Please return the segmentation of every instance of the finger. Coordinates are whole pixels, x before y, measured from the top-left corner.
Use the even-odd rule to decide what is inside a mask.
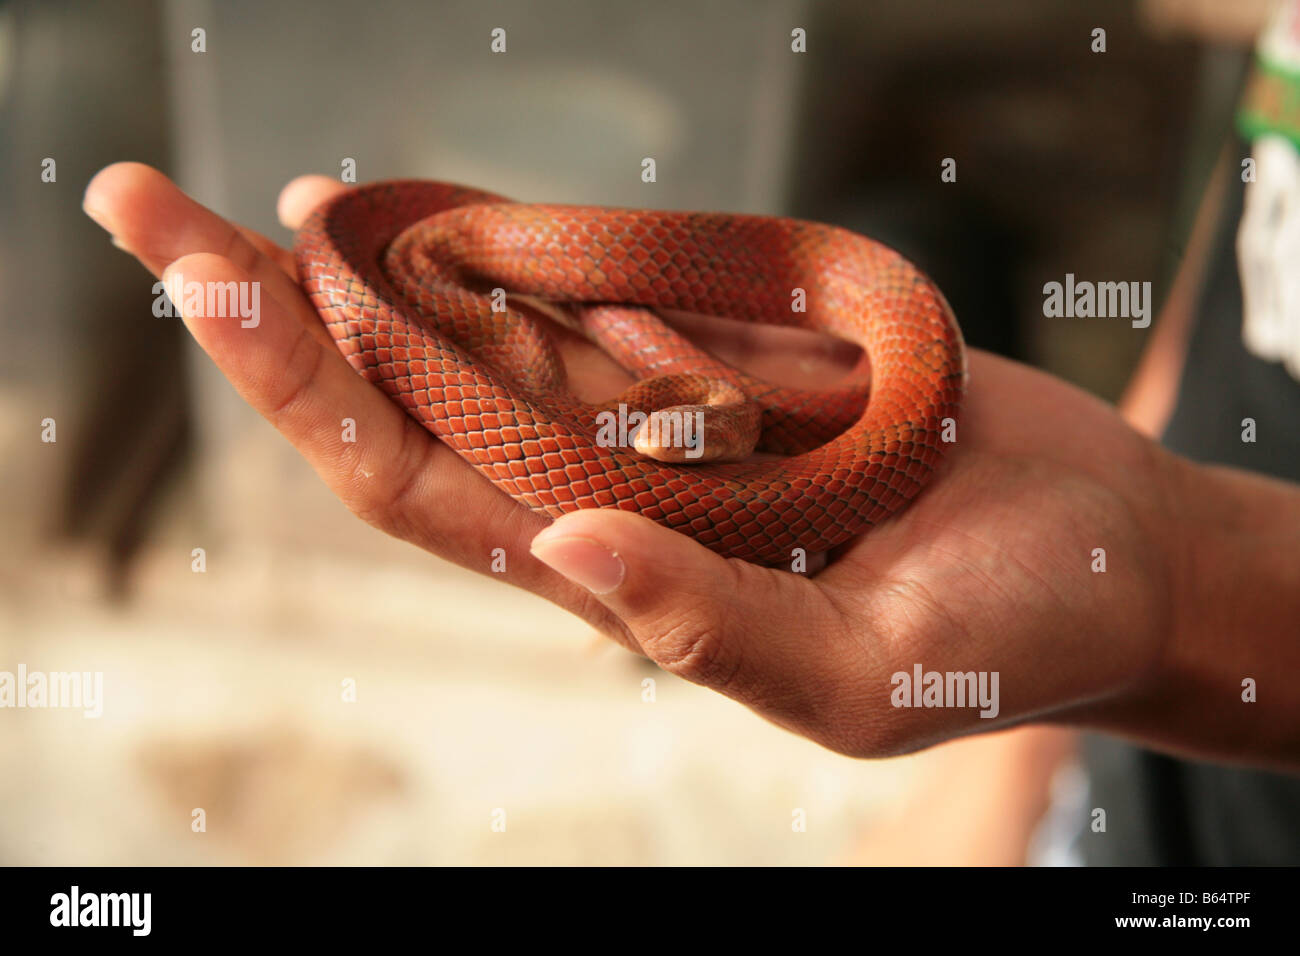
[[[328,199],[350,188],[335,179],[319,175],[309,175],[296,178],[286,185],[280,194],[277,205],[277,214],[281,223],[288,228],[297,230],[314,209]]]
[[[260,253],[272,261],[293,280],[297,282],[297,267],[293,253],[262,234],[249,228],[237,225],[236,227],[246,240]]]
[[[376,527],[472,569],[490,571],[497,547],[505,550],[506,572],[499,577],[560,603],[604,630],[618,631],[609,613],[588,595],[528,556],[528,543],[547,521],[504,495],[348,365],[332,346],[318,344],[275,298],[263,294],[258,325],[245,329],[237,319],[207,316],[186,310],[183,319],[196,340],[244,398],[292,443],[349,509]],[[164,282],[177,273],[202,284],[251,281],[249,273],[219,256],[201,254],[182,258],[164,270]],[[355,440],[345,440],[345,419],[352,419]]]
[[[291,274],[285,271],[282,257],[270,258],[241,229],[190,198],[159,171],[138,163],[118,163],[101,170],[88,184],[82,204],[88,215],[113,236],[116,244],[136,257],[155,277],[179,257],[197,253],[213,253],[233,262],[287,308],[323,343],[329,340],[313,309]],[[258,237],[261,243],[271,245],[264,237]]]
[[[841,382],[863,378],[866,367],[862,349],[848,341],[806,329],[673,311],[663,310],[662,314],[665,320],[694,343],[729,364],[765,380],[794,388],[827,388]]]
[[[578,511],[561,517],[532,541],[533,554],[558,572],[585,587],[626,623],[642,651],[667,671],[730,696],[780,724],[821,739],[836,728],[828,726],[829,704],[850,692],[859,664],[851,643],[842,639],[843,620],[815,583],[799,576],[721,557],[691,539],[633,513],[610,509]]]

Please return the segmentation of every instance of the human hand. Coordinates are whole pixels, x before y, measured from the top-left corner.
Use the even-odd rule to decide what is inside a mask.
[[[978,352],[970,356],[971,390],[950,458],[921,496],[900,515],[839,550],[830,566],[811,577],[723,558],[677,533],[625,511],[582,511],[551,522],[505,496],[346,365],[295,280],[291,254],[263,237],[233,225],[190,200],[157,172],[131,163],[102,170],[86,191],[86,209],[156,276],[179,272],[197,282],[261,282],[263,310],[256,329],[225,319],[184,316],[191,333],[244,397],[293,443],[350,509],[374,526],[463,565],[487,571],[494,547],[510,554],[507,579],[575,612],[618,641],[651,657],[667,670],[731,696],[777,723],[847,754],[880,755],[913,749],[956,735],[1052,716],[1120,696],[1154,677],[1171,618],[1168,489],[1175,460],[1131,431],[1106,405],[1046,375]],[[979,718],[977,708],[895,708],[892,677],[919,664],[927,672],[998,672],[1001,695],[996,718]],[[725,358],[742,353],[752,372],[792,356],[780,330],[755,330],[705,343]],[[584,342],[560,336],[576,391],[616,391],[622,372]],[[294,227],[320,202],[344,186],[320,176],[293,182],[280,197],[281,220]],[[343,443],[338,423],[347,416],[357,421],[358,442]],[[1108,573],[1092,572],[1094,548],[1106,549]],[[808,353],[812,369],[840,357]]]

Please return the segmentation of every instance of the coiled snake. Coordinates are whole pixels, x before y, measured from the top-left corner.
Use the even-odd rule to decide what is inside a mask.
[[[832,226],[774,217],[517,204],[478,190],[434,182],[392,180],[346,191],[316,210],[298,233],[295,249],[300,279],[340,350],[352,366],[511,497],[553,517],[579,508],[612,507],[633,510],[691,536],[719,553],[763,563],[788,563],[795,547],[816,553],[842,544],[904,507],[929,478],[943,454],[943,429],[956,421],[965,386],[965,357],[959,329],[939,289],[902,257],[879,243]],[[737,371],[686,340],[652,312],[654,307],[820,330],[860,344],[870,361],[870,394],[861,383],[814,391],[778,387]],[[517,295],[573,304],[570,320],[640,381],[616,401],[593,406],[572,395],[556,347],[536,309]],[[670,410],[654,419],[658,440],[647,442],[648,424],[628,442],[610,440],[606,425],[621,401],[627,411]],[[691,445],[675,427],[700,412],[704,426]],[[744,460],[756,439],[759,450],[791,457]]]

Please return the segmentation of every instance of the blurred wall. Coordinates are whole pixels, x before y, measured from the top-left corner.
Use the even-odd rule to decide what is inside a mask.
[[[184,330],[150,315],[151,288],[81,213],[81,193],[92,174],[106,164],[127,157],[168,167],[170,143],[159,4],[150,0],[131,0],[119,4],[19,3],[0,8],[0,167],[6,187],[0,194],[0,352],[0,430],[0,481],[6,492],[0,506],[10,546],[0,567],[23,562],[23,555],[52,537],[86,541],[106,569],[117,568],[142,535],[149,498],[182,451],[189,411],[182,357]],[[44,419],[55,422],[57,444],[40,442]]]

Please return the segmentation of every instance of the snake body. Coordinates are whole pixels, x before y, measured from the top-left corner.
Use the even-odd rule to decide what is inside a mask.
[[[427,181],[390,181],[347,190],[315,211],[299,232],[295,247],[299,278],[339,348],[351,365],[511,497],[553,517],[579,508],[612,507],[639,512],[725,555],[771,564],[790,561],[795,548],[817,553],[840,545],[904,507],[936,468],[961,405],[966,375],[961,333],[940,291],[904,258],[877,242],[831,226],[783,218],[519,204],[475,189]],[[700,407],[733,390],[737,420],[722,415],[705,426],[705,445],[730,443],[733,429],[762,428],[758,448],[790,457],[695,464],[655,460],[626,445],[601,440],[598,415],[618,404],[590,405],[573,397],[546,321],[518,295],[571,304],[579,327],[641,381],[620,399],[630,408]],[[803,327],[842,337],[862,346],[870,363],[870,391],[858,383],[815,392],[778,387],[741,373],[690,343],[651,311],[656,308]]]

